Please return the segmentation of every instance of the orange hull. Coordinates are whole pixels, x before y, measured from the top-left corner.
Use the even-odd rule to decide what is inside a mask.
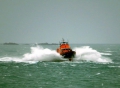
[[[72,60],[76,53],[75,51],[71,51],[73,50],[71,49],[69,44],[67,43],[69,42],[64,42],[64,39],[62,43],[61,41],[59,48],[58,47],[56,51],[65,58],[68,58],[70,62]]]

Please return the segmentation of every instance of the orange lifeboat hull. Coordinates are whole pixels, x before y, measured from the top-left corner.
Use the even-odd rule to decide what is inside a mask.
[[[60,43],[60,47],[56,49],[58,50],[55,50],[62,56],[64,57],[62,58],[68,58],[70,62],[75,56],[76,52],[74,50],[73,52],[68,43],[69,42],[64,42],[64,41]]]

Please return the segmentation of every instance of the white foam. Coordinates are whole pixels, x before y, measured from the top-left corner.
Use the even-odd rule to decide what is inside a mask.
[[[101,55],[113,55],[110,53],[101,53]]]
[[[51,50],[47,48],[44,49],[44,48],[38,46],[36,47],[31,47],[31,53],[27,53],[22,56],[24,56],[23,59],[25,61],[57,61],[62,60],[61,56],[54,50]]]
[[[22,57],[4,57],[0,58],[0,61],[9,61],[20,62],[35,63],[39,61],[66,61],[65,59],[56,52],[56,50],[52,50],[47,48],[44,48],[40,46],[35,46],[37,47],[31,47],[31,52],[29,53],[24,54]],[[76,55],[74,59],[74,61],[84,61],[82,60],[86,61],[99,62],[109,63],[107,62],[112,62],[112,60],[108,58],[104,57],[103,57],[101,53],[93,49],[88,46],[83,46],[85,47],[77,47],[72,50],[75,50],[76,51]]]
[[[111,68],[116,68],[116,67],[120,68],[120,66],[107,66]]]
[[[76,56],[75,60],[82,60],[96,62],[103,62],[107,63],[108,62],[112,62],[112,60],[106,57],[103,57],[100,52],[97,51],[93,49],[88,46],[84,46],[82,47],[81,47],[77,48],[79,47],[73,49],[76,51]]]

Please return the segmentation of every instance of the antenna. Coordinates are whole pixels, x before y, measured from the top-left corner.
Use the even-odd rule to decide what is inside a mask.
[[[63,43],[64,41],[64,39],[62,38]]]

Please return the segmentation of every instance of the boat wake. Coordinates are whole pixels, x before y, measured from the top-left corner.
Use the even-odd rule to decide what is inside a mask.
[[[47,48],[44,48],[40,46],[35,46],[37,47],[31,47],[31,51],[30,53],[26,53],[21,57],[4,57],[0,58],[0,61],[6,61],[4,62],[8,61],[7,62],[11,61],[18,62],[33,63],[45,61],[54,62],[68,61],[68,59],[61,58],[63,57],[57,53],[56,50],[52,50]],[[78,62],[82,61],[93,62],[111,63],[112,61],[112,60],[106,57],[103,57],[101,53],[93,49],[88,46],[85,46],[81,47],[77,47],[72,50],[76,51],[76,55],[74,59],[72,60],[74,61],[78,61]]]

